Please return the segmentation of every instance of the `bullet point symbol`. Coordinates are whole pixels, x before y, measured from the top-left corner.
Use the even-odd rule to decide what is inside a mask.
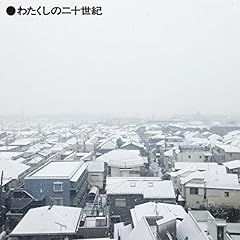
[[[13,6],[8,6],[10,7],[7,7],[6,11],[8,15],[13,16],[15,14],[16,10]]]

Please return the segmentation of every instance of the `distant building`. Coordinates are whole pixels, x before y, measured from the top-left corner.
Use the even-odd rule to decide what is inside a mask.
[[[113,150],[117,148],[117,141],[115,139],[111,138],[107,139],[106,139],[101,142],[97,147],[97,152],[101,154],[104,154]]]
[[[210,162],[212,158],[212,153],[208,152],[210,151],[205,151],[201,146],[197,145],[183,145],[178,147],[180,151],[179,151],[176,157],[176,161],[181,162]]]
[[[240,147],[232,146],[233,145],[220,144],[216,144],[212,149],[214,156],[214,160],[220,163],[227,162],[227,161],[238,160],[240,159]]]
[[[121,146],[121,149],[132,150],[138,150],[140,153],[140,155],[144,156],[146,151],[145,147],[144,146],[144,145],[134,141],[129,141],[125,143]]]
[[[239,183],[240,181],[240,160],[234,160],[232,161],[224,162],[223,164],[226,168],[228,173],[238,174],[236,175],[238,175]]]

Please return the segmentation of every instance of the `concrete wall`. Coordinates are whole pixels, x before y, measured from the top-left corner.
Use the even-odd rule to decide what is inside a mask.
[[[100,189],[103,189],[105,185],[106,180],[105,173],[103,172],[89,172],[88,175],[88,181],[91,186],[96,186]]]
[[[199,208],[201,205],[206,206],[211,206],[209,205],[216,206],[220,206],[224,205],[233,207],[238,208],[240,208],[240,190],[216,189],[206,189],[206,199],[204,199],[204,190],[203,188],[199,188],[198,196],[197,194],[190,194],[190,188],[186,187],[188,188],[185,188],[185,192],[186,206],[193,208]],[[225,197],[225,192],[229,192],[229,197]]]
[[[180,162],[204,162],[205,160],[204,151],[200,150],[201,151],[196,150],[192,151],[194,150],[190,150],[188,151],[185,150],[181,152],[177,155],[177,161]]]
[[[110,216],[115,215],[120,215],[121,217],[121,221],[127,221],[131,222],[132,221],[131,218],[130,209],[135,207],[135,206],[140,204],[144,202],[143,195],[139,194],[130,194],[128,195],[108,195],[109,209]],[[118,199],[126,199],[126,206],[124,207],[119,207],[115,206],[115,200]]]
[[[118,167],[113,167],[109,166],[111,169],[111,175],[109,176],[114,177],[138,177],[143,176],[144,170],[142,166],[136,167],[129,169],[121,169]]]

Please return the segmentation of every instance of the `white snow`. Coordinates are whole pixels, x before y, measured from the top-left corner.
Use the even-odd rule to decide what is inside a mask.
[[[37,208],[30,209],[24,217],[18,224],[14,229],[11,234],[11,236],[22,235],[34,235],[43,234],[41,235],[50,234],[72,234],[76,232],[78,225],[80,216],[82,209],[80,208],[60,206],[52,206],[49,210],[49,206],[46,206]]]

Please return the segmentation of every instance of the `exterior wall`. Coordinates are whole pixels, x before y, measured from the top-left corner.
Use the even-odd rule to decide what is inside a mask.
[[[92,143],[93,144],[85,143],[85,150],[86,152],[90,152],[95,151],[95,145]]]
[[[140,167],[131,168],[127,169],[121,169],[117,167],[110,167],[112,166],[108,167],[112,170],[109,171],[111,172],[110,176],[113,177],[139,177],[144,175],[144,168],[142,166]]]
[[[226,152],[221,148],[217,146],[216,146],[211,150],[213,151],[214,159],[216,162],[220,163],[228,161],[236,160],[240,159],[240,153],[232,153]]]
[[[87,202],[88,192],[88,177],[87,170],[84,171],[84,172],[78,180],[77,182],[71,182],[70,196],[71,206],[84,207],[86,202]]]
[[[199,151],[193,150],[195,151],[191,150],[189,151],[183,150],[185,151],[181,151],[177,156],[177,161],[180,162],[204,162],[205,160],[204,151]]]
[[[60,234],[61,233],[54,235],[40,235],[42,234],[37,235],[27,236],[28,235],[24,236],[25,235],[21,236],[13,236],[12,238],[15,240],[48,240],[65,239],[76,239],[77,237],[77,235],[74,235]]]
[[[229,206],[236,208],[240,208],[240,190],[216,189],[206,189],[206,199],[204,199],[205,190],[202,188],[198,188],[198,194],[190,194],[190,188],[188,187],[186,188],[185,189],[185,193],[186,205],[189,207],[194,208],[198,208],[202,205],[207,207],[208,206],[212,205],[213,206],[220,206],[224,205]],[[229,197],[225,196],[225,192],[229,192]]]
[[[106,177],[104,172],[89,172],[88,175],[88,181],[91,186],[96,186],[100,189],[103,189],[105,187],[106,181]]]
[[[239,160],[240,158],[240,153],[225,153],[224,160],[225,161]]]
[[[177,240],[176,235],[176,219],[175,219],[173,220],[172,220],[168,222],[163,223],[157,226],[157,230],[159,238],[165,240],[169,239],[169,238],[166,233],[166,232],[170,233],[171,237],[172,235],[172,240]]]
[[[175,199],[144,199],[143,195],[141,194],[116,194],[112,195],[108,195],[109,209],[110,216],[115,215],[120,215],[121,217],[121,221],[126,222],[130,222],[132,221],[130,211],[130,209],[134,208],[137,205],[147,202],[154,202],[175,203]],[[126,203],[127,204],[123,207],[119,207],[115,205],[116,198],[117,199],[125,199]]]
[[[109,209],[110,216],[115,215],[120,215],[121,217],[121,221],[125,222],[129,222],[133,221],[131,219],[130,209],[134,208],[135,206],[140,204],[144,202],[143,195],[141,194],[129,194],[127,195],[108,195]],[[115,200],[117,199],[125,199],[126,201],[126,206],[122,207],[117,207],[115,204]]]
[[[87,176],[87,171],[84,171],[84,172],[77,182],[70,182],[69,179],[30,179],[26,178],[24,181],[24,189],[37,199],[42,199],[45,195],[46,197],[46,204],[53,204],[53,199],[56,198],[62,198],[63,200],[63,204],[61,205],[68,206],[78,206],[83,207],[85,204],[87,200],[88,185]],[[54,182],[62,182],[63,184],[63,191],[59,192],[54,191],[53,186],[54,186]]]
[[[104,238],[108,237],[109,227],[107,226],[105,227],[95,227],[91,228],[85,227],[80,227],[78,231],[77,237],[81,239],[86,238],[86,239],[89,238],[96,238],[96,240],[100,238]]]
[[[237,174],[238,175],[239,183],[240,181],[240,168],[233,169],[231,170],[227,168],[227,172],[230,173]]]
[[[45,195],[46,197],[46,204],[53,204],[53,200],[51,199],[58,198],[63,198],[63,205],[67,206],[71,206],[70,199],[70,181],[67,179],[25,179],[24,182],[24,189],[37,199],[42,199]],[[63,184],[63,191],[61,192],[54,192],[53,190],[54,182],[62,182]]]

